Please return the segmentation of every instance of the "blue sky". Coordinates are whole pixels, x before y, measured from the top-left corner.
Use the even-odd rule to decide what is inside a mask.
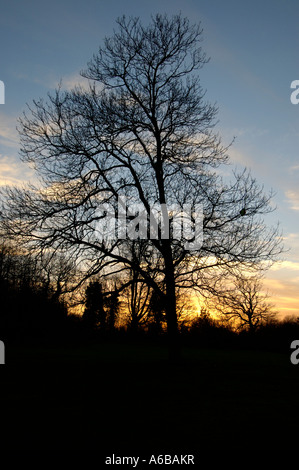
[[[299,105],[293,105],[290,100],[292,80],[299,80],[299,0],[253,0],[249,2],[241,0],[176,0],[128,1],[74,0],[47,1],[41,0],[11,0],[0,6],[0,79],[5,83],[5,104],[0,104],[0,184],[18,184],[34,177],[32,171],[21,164],[18,157],[18,135],[16,131],[17,118],[35,98],[46,97],[48,91],[53,91],[61,79],[64,86],[70,88],[80,80],[79,72],[97,50],[104,37],[111,34],[115,25],[115,19],[123,14],[139,16],[145,22],[149,21],[151,14],[160,13],[174,14],[180,12],[194,22],[201,22],[204,32],[203,48],[211,59],[201,73],[203,87],[207,89],[207,98],[218,105],[219,109],[217,129],[226,143],[237,137],[230,151],[232,166],[247,166],[266,190],[273,188],[276,194],[274,200],[277,210],[268,217],[269,224],[279,221],[285,238],[285,247],[289,249],[281,264],[271,269],[267,275],[265,286],[270,289],[278,309],[284,314],[299,314],[299,216]]]

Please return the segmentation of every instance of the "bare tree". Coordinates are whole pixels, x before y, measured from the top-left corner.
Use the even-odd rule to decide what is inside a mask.
[[[210,289],[215,275],[223,275],[230,269],[242,265],[253,268],[258,262],[274,260],[279,251],[276,229],[267,230],[262,218],[270,209],[271,194],[267,195],[247,171],[232,175],[232,182],[225,182],[221,175],[221,165],[228,162],[227,150],[214,130],[217,107],[206,102],[199,78],[199,71],[208,60],[201,48],[202,29],[179,15],[171,17],[156,15],[148,26],[143,26],[138,18],[122,18],[117,21],[118,29],[113,36],[107,39],[82,74],[89,82],[89,89],[77,88],[67,93],[60,88],[46,100],[34,101],[29,114],[20,119],[21,151],[23,160],[33,165],[40,177],[40,185],[19,189],[7,189],[2,214],[2,224],[5,230],[20,235],[34,247],[44,251],[64,249],[80,266],[83,281],[93,275],[125,274],[131,271],[138,273],[138,282],[144,282],[164,300],[167,325],[172,351],[176,350],[178,327],[176,300],[176,287]],[[110,235],[112,217],[106,218],[111,207],[118,217],[121,210],[119,203],[120,196],[126,197],[127,205],[139,203],[148,221],[153,219],[153,206],[162,207],[161,224],[156,224],[153,236],[149,237],[148,228],[141,230],[144,220],[140,219],[139,229],[129,231],[131,237],[149,239],[141,262],[137,261],[125,250],[129,229],[123,233],[121,224],[116,224],[117,237]],[[167,237],[160,227],[171,219],[170,207],[183,208],[186,203],[195,222],[197,206],[203,208],[203,241],[194,248],[192,244],[196,238],[196,223],[192,227],[191,233],[173,237],[171,231]],[[124,219],[128,224],[133,216],[125,208]]]
[[[257,276],[243,277],[238,276],[235,280],[233,287],[228,290],[225,294],[218,296],[214,303],[214,307],[221,316],[231,321],[237,329],[247,329],[252,332],[264,323],[275,318],[277,314],[274,310],[272,305],[269,300],[269,295],[263,292],[261,278]]]
[[[127,272],[120,280],[120,289],[125,307],[125,316],[127,325],[132,332],[137,332],[138,329],[146,324],[148,319],[150,294],[152,289],[141,275],[137,267],[142,265],[143,262],[147,255],[148,245],[147,240],[133,239],[135,240],[126,240],[126,245],[123,246],[123,251],[132,262],[131,269],[127,270]]]

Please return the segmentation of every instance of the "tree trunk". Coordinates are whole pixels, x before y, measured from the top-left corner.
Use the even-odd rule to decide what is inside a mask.
[[[177,316],[176,307],[176,299],[175,280],[173,263],[170,243],[166,250],[165,263],[165,276],[166,292],[165,301],[166,299],[165,307],[167,326],[168,343],[169,351],[169,357],[170,361],[175,362],[180,359],[180,351],[179,336]]]

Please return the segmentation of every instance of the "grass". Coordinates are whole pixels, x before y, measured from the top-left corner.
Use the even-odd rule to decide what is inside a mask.
[[[78,450],[93,449],[99,452],[129,453],[129,449],[147,452],[187,451],[191,453],[213,450],[247,450],[250,445],[256,450],[287,449],[297,445],[296,431],[299,415],[298,404],[299,366],[291,365],[288,354],[253,350],[238,350],[184,347],[182,361],[177,364],[170,364],[167,359],[167,349],[162,346],[147,344],[129,344],[113,342],[66,347],[58,346],[15,347],[6,351],[7,363],[1,371],[2,389],[2,401],[5,405],[5,422],[2,443],[2,449],[34,450]]]

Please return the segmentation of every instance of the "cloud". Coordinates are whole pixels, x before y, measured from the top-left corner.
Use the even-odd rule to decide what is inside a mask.
[[[48,71],[44,73],[37,76],[33,76],[23,73],[19,73],[15,74],[15,77],[20,80],[29,82],[40,85],[47,89],[54,90],[58,88],[61,83],[63,89],[69,91],[73,89],[74,87],[79,86],[86,90],[90,89],[89,88],[89,80],[81,76],[79,72],[74,72],[64,76],[60,76],[53,72],[48,72]]]
[[[232,146],[229,150],[229,155],[231,163],[235,164],[239,164],[246,167],[252,167],[253,163],[253,161],[251,157],[247,154],[245,152],[241,151],[236,148]]]
[[[286,248],[290,248],[290,251],[286,255],[284,260],[273,265],[268,271],[264,280],[264,286],[269,292],[271,296],[271,299],[280,315],[283,317],[287,315],[299,315],[299,297],[298,293],[299,277],[299,233],[288,233],[283,239]]]
[[[297,262],[285,260],[285,261],[280,262],[273,265],[270,269],[270,270],[274,271],[278,271],[280,270],[285,269],[293,271],[298,271],[299,274],[299,262]]]
[[[14,185],[19,186],[30,179],[32,180],[33,172],[30,168],[20,161],[15,157],[4,155],[0,155],[0,186],[10,185]]]
[[[295,171],[298,171],[299,169],[299,165],[296,165],[289,167],[289,172],[292,173]]]
[[[283,237],[283,241],[284,247],[287,250],[284,255],[284,259],[272,265],[269,270],[269,273],[272,279],[274,278],[284,282],[295,283],[298,287],[299,281],[299,233],[290,233]]]
[[[293,233],[291,232],[284,236],[284,240],[289,242],[293,244],[294,244],[294,242],[299,250],[299,233]]]
[[[78,73],[73,73],[62,78],[62,88],[70,91],[71,90],[78,86],[82,87],[83,89],[88,90],[89,88],[89,81]]]
[[[287,198],[287,201],[290,205],[292,210],[299,211],[299,190],[287,190],[285,194]]]
[[[14,148],[18,148],[19,146],[19,138],[18,133],[16,129],[17,124],[17,120],[16,117],[14,117],[8,116],[3,113],[0,113],[0,144],[7,147]]]
[[[270,273],[264,280],[263,284],[265,290],[269,292],[270,297],[269,299],[273,304],[281,319],[289,315],[299,315],[299,307],[298,284],[298,277],[291,279],[282,279],[272,278]]]
[[[50,74],[46,77],[41,78],[35,78],[34,81],[36,83],[41,84],[51,89],[57,89],[61,85],[62,89],[67,91],[71,91],[73,89],[78,86],[85,90],[89,90],[89,80],[81,76],[79,72],[76,72],[60,77]]]

